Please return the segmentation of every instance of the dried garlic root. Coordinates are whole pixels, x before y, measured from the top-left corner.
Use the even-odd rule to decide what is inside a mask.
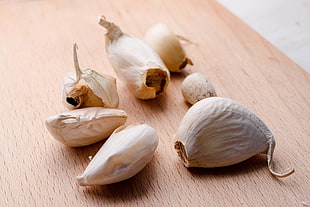
[[[66,145],[73,147],[78,147],[93,144],[106,138],[110,136],[115,129],[125,123],[127,119],[127,115],[125,111],[118,109],[112,109],[100,107],[89,107],[87,108],[77,109],[58,114],[47,118],[45,122],[47,128],[54,138],[60,142]]]
[[[185,68],[187,64],[193,65],[192,60],[187,57],[178,37],[167,25],[162,23],[158,23],[150,28],[147,32],[144,38],[145,42],[151,46],[159,55],[167,67],[171,72],[181,72]]]
[[[183,118],[176,134],[176,138],[175,149],[186,167],[203,167],[208,168],[228,166],[241,162],[257,154],[266,154],[269,171],[276,177],[286,177],[294,172],[293,168],[286,169],[283,173],[278,173],[273,170],[273,154],[275,146],[275,141],[273,135],[262,121],[252,112],[241,104],[227,98],[211,97],[202,100],[193,105],[187,112]]]
[[[119,104],[119,99],[117,90],[116,85],[116,79],[112,77],[107,75],[103,75],[99,73],[94,70],[89,69],[81,70],[78,62],[77,51],[77,46],[78,45],[74,44],[73,51],[75,69],[75,73],[73,72],[67,73],[64,78],[63,85],[62,102],[70,109],[74,109],[82,107],[100,106],[110,108],[117,108]]]
[[[129,89],[137,98],[145,100],[149,99],[153,99],[164,93],[170,80],[170,76],[169,71],[156,52],[151,47],[141,40],[123,33],[118,26],[113,23],[106,21],[105,17],[101,16],[99,20],[100,25],[107,29],[107,33],[105,35],[106,43],[105,45],[109,60],[115,71],[120,78],[124,80]]]
[[[76,177],[78,182],[81,186],[91,185],[104,185],[122,181],[134,176],[139,172],[150,162],[157,147],[159,140],[157,135],[155,129],[145,124],[135,124],[137,125],[122,126],[116,129],[113,133],[103,145],[86,168],[82,175]]]

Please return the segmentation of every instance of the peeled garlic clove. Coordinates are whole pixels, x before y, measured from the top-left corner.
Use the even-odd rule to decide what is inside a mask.
[[[144,168],[151,160],[159,141],[155,129],[145,124],[137,124],[139,125],[122,126],[115,130],[93,158],[81,176],[77,176],[78,183],[83,186],[90,185],[102,185],[114,183],[122,181],[134,176]]]
[[[263,122],[252,112],[241,104],[226,98],[215,97],[211,97],[202,100],[193,105],[187,112],[182,120],[176,135],[177,140],[175,144],[175,148],[183,161],[186,167],[203,167],[208,168],[228,166],[241,162],[257,154],[266,154],[269,171],[274,175],[278,177],[284,177],[293,173],[295,169],[289,168],[283,173],[276,173],[273,169],[272,161],[275,145],[275,141],[272,134]]]
[[[164,93],[170,80],[170,75],[168,70],[156,52],[151,47],[141,40],[123,33],[118,26],[110,22],[106,21],[102,15],[99,20],[99,24],[107,29],[106,38],[106,49],[110,62],[118,76],[125,81],[129,89],[137,98],[146,100],[147,99],[152,99]]]
[[[81,70],[79,66],[77,55],[77,46],[75,43],[73,53],[74,55],[75,73],[73,72],[67,73],[64,78],[63,85],[62,100],[69,109],[74,109],[82,107],[100,106],[110,108],[117,108],[119,104],[119,99],[117,90],[116,85],[116,79],[110,76],[101,74],[93,70],[89,69]]]
[[[88,107],[90,108],[85,108],[73,110],[55,115],[50,117],[46,119],[46,126],[49,131],[55,139],[64,144],[73,147],[77,147],[89,145],[95,143],[104,139],[111,135],[114,130],[125,123],[127,118],[127,115],[125,111],[117,109],[111,109],[99,107]]]
[[[204,74],[200,73],[194,73],[192,74],[187,76],[184,80],[182,84],[181,89],[182,94],[186,101],[190,103],[190,104],[194,104],[199,101],[205,98],[217,96],[216,92],[211,82]]]
[[[185,68],[187,64],[193,65],[192,61],[187,57],[183,48],[177,36],[167,25],[162,23],[158,23],[150,28],[147,32],[144,38],[145,42],[149,44],[159,55],[167,67],[171,72],[181,72]]]

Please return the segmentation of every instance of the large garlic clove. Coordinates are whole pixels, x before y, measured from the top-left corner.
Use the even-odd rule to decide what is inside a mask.
[[[70,109],[74,109],[82,107],[100,106],[110,108],[117,108],[119,104],[119,99],[117,90],[116,85],[116,79],[110,76],[101,74],[93,70],[89,69],[81,70],[79,66],[77,55],[77,46],[78,45],[74,44],[73,55],[74,56],[75,72],[71,72],[66,74],[64,78],[63,85],[62,100],[66,106]]]
[[[90,108],[85,108],[73,110],[58,114],[47,118],[45,122],[47,128],[54,138],[60,142],[66,145],[73,147],[77,147],[89,145],[95,143],[104,139],[110,136],[115,129],[125,123],[127,119],[127,115],[125,111],[117,109],[111,109],[99,107],[88,107]]]
[[[145,124],[137,124],[139,125],[122,126],[115,130],[93,158],[81,176],[77,176],[78,183],[83,186],[88,185],[102,185],[114,183],[122,181],[134,176],[146,166],[151,160],[159,141],[155,129]]]
[[[263,122],[252,112],[241,104],[226,98],[215,97],[211,97],[202,100],[193,105],[187,112],[182,120],[176,135],[176,139],[175,148],[183,161],[186,167],[204,167],[209,168],[227,166],[241,162],[257,154],[267,154],[267,159],[268,167],[271,173],[278,177],[284,177],[289,175],[295,171],[291,168],[287,169],[284,173],[278,173],[274,172],[272,162],[275,145],[275,141],[272,134]]]
[[[185,68],[187,64],[193,65],[192,61],[187,57],[183,48],[177,36],[167,25],[162,23],[158,23],[150,28],[147,32],[144,38],[145,42],[151,46],[159,55],[167,67],[171,72],[181,72]]]
[[[191,104],[194,104],[199,101],[205,98],[217,96],[216,92],[211,82],[204,74],[200,73],[194,73],[187,76],[182,83],[181,90],[183,96],[185,100]]]
[[[99,18],[99,24],[107,29],[106,38],[106,45],[105,45],[109,60],[115,71],[120,78],[124,80],[129,89],[137,98],[146,100],[155,98],[164,93],[170,80],[170,75],[168,70],[156,52],[151,47],[141,40],[123,33],[118,26],[110,22],[106,21],[104,17]]]

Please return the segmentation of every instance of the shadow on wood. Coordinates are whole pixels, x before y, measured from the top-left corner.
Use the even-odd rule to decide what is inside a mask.
[[[266,156],[262,155],[257,155],[247,160],[237,164],[229,166],[216,168],[188,168],[188,170],[192,175],[194,177],[200,179],[198,178],[203,178],[211,176],[220,178],[221,177],[227,177],[238,176],[242,174],[252,173],[253,172],[261,169],[262,168],[266,168],[267,170],[267,160]]]

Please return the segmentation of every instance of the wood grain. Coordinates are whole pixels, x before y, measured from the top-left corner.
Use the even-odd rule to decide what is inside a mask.
[[[15,1],[1,0],[0,5],[0,66],[1,74],[0,90],[1,94],[0,147],[0,206],[7,206],[302,206],[302,201],[310,201],[310,80],[310,76],[283,54],[214,0],[204,1],[166,1],[162,0],[108,1],[93,0],[89,1],[57,0],[28,1],[24,0]],[[164,22],[172,27],[176,33],[186,37],[198,44],[184,44],[186,51],[195,64],[180,74],[172,74],[171,82],[165,95],[155,100],[141,101],[133,97],[122,82],[118,81],[118,90],[120,94],[120,108],[125,110],[129,117],[127,123],[146,122],[156,129],[160,138],[160,144],[151,163],[136,176],[124,182],[105,186],[81,187],[76,184],[75,177],[81,173],[89,162],[88,156],[94,155],[104,142],[81,148],[69,148],[55,141],[45,128],[44,121],[47,117],[66,110],[60,101],[61,82],[65,73],[73,70],[72,47],[75,42],[79,45],[80,64],[84,68],[88,67],[107,74],[115,76],[104,49],[104,29],[97,24],[97,16],[102,14],[117,24],[126,32],[142,39],[146,29],[158,22]],[[219,96],[231,98],[245,105],[257,114],[266,124],[274,134],[277,144],[274,159],[278,171],[292,165],[295,169],[295,174],[283,179],[277,179],[270,175],[266,166],[266,157],[259,155],[237,165],[215,169],[187,169],[181,164],[173,147],[174,141],[173,136],[183,116],[189,107],[183,99],[180,90],[180,85],[187,74],[200,71],[207,75],[213,83]]]

